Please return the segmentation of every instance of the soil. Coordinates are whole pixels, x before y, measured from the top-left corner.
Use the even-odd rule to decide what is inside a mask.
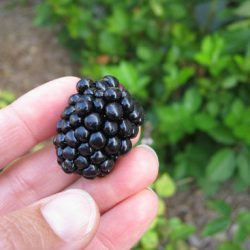
[[[34,12],[34,5],[29,5],[24,7],[20,6],[10,9],[5,6],[10,2],[7,0],[0,0],[0,7],[0,89],[11,90],[18,96],[43,83],[56,78],[67,75],[78,75],[79,67],[72,62],[68,53],[57,41],[55,34],[46,28],[39,27],[35,27],[32,23]],[[207,199],[196,187],[191,189],[178,192],[175,196],[167,200],[168,216],[178,216],[188,223],[195,224],[200,230],[205,223],[216,216],[212,211],[207,209],[206,205]],[[229,184],[226,184],[215,197],[227,201],[233,206],[235,212],[246,209],[250,209],[250,197],[249,193],[235,193],[231,188]],[[189,238],[188,242],[192,249],[212,250],[216,249],[217,242],[228,237],[230,231],[217,237],[202,239],[199,234],[193,236]],[[250,250],[250,245],[245,248]]]
[[[77,75],[78,67],[72,63],[70,56],[67,52],[58,42],[55,35],[46,28],[33,26],[34,4],[28,4],[28,6],[23,6],[8,7],[11,1],[7,0],[1,0],[0,3],[0,82],[0,89],[10,90],[15,92],[18,97],[31,89],[50,80],[67,75]]]

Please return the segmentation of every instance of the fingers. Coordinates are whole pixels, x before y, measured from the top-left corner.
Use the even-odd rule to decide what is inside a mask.
[[[156,179],[159,165],[158,160],[156,154],[152,149],[147,146],[142,145],[135,148],[124,157],[120,158],[117,163],[117,165],[111,174],[102,179],[88,180],[79,179],[73,184],[68,188],[77,188],[85,190],[92,195],[100,208],[100,212],[102,213],[113,207],[113,206],[130,196],[142,190],[148,186]]]
[[[97,232],[96,236],[92,242],[88,245],[87,250],[104,249],[114,250],[116,249],[123,250],[131,249],[141,237],[152,221],[157,214],[158,200],[156,196],[152,191],[148,190],[144,190],[139,193],[129,198],[118,205],[106,213],[101,217],[100,225]]]
[[[62,190],[79,178],[77,175],[68,175],[63,172],[58,165],[54,147],[51,145],[43,149],[18,161],[4,172],[0,177],[0,185],[2,192],[0,192],[0,214],[4,214],[28,205],[40,199],[53,194]]]
[[[71,175],[65,174],[61,169],[56,160],[56,153],[54,147],[51,145],[33,154],[27,156],[16,162],[2,174],[0,176],[0,188],[5,192],[0,192],[0,214],[1,214],[15,210],[30,204],[44,197],[51,195],[64,189],[78,179],[83,179],[84,178],[73,174]],[[136,143],[139,137],[139,134],[132,142]]]
[[[81,249],[85,248],[95,235],[99,221],[99,215],[98,210],[94,201],[89,194],[80,190],[69,190],[50,197],[26,208],[0,218],[0,249],[7,249],[11,250],[20,249],[20,250],[33,249],[39,250],[46,249]]]
[[[46,139],[55,133],[55,125],[63,109],[66,105],[68,97],[75,92],[75,87],[76,83],[79,79],[75,77],[64,77],[40,86],[29,92],[4,109],[0,110],[0,129],[1,133],[0,142],[0,168],[4,166],[19,156],[25,153],[37,143]]]

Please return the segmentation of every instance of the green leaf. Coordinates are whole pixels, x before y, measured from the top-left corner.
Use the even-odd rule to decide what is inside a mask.
[[[221,215],[225,217],[230,217],[231,213],[231,209],[232,210],[229,204],[224,201],[220,200],[216,200],[212,201],[209,201],[208,203],[208,207],[217,211]]]
[[[119,50],[123,48],[123,45],[120,45],[120,41],[115,35],[111,34],[109,34],[104,32],[102,33],[101,33],[99,38],[100,40],[99,44],[99,48],[103,54],[107,54],[111,56],[113,55],[117,55],[119,53],[118,48]]]
[[[8,91],[1,91],[1,88],[0,90],[0,109],[6,106],[12,102],[13,100],[14,102],[15,96],[12,92]]]
[[[143,247],[143,249],[156,249],[158,245],[159,241],[159,238],[157,232],[153,231],[154,230],[150,230],[146,232],[141,239],[141,243]]]
[[[167,250],[176,250],[173,244],[169,243],[171,244],[167,244],[167,247],[166,245],[164,249]]]
[[[157,179],[154,185],[156,191],[159,196],[164,197],[168,197],[172,196],[175,192],[176,191],[176,187],[174,182],[170,176],[166,173],[165,173],[161,175],[160,178]]]
[[[164,9],[160,2],[161,1],[155,0],[150,0],[149,3],[152,10],[156,16],[163,16],[164,14]]]
[[[196,227],[193,225],[189,224],[185,224],[181,222],[178,218],[171,218],[169,222],[169,228],[170,232],[169,236],[170,240],[175,242],[181,240],[185,240],[196,231]]]
[[[207,166],[206,173],[207,176],[210,180],[220,182],[224,181],[230,178],[232,175],[235,169],[236,163],[235,154],[233,150],[229,149],[221,149],[214,154]]]
[[[186,82],[187,82],[187,80],[191,78],[195,73],[195,72],[194,68],[190,67],[184,67],[186,68],[180,69],[179,74],[178,81],[182,84]]]
[[[217,123],[215,119],[207,113],[205,112],[201,112],[196,114],[195,113],[194,120],[196,124],[196,127],[204,131],[209,131],[214,129],[217,125]]]
[[[247,0],[245,1],[235,10],[235,14],[236,14],[242,17],[250,17],[250,1]]]
[[[14,93],[13,93],[9,91],[1,91],[0,89],[0,100],[3,100],[7,102],[8,103],[12,102],[15,98],[15,97]]]
[[[237,228],[234,234],[234,241],[238,243],[243,243],[250,235],[250,231],[248,231],[246,227],[242,226],[241,226]]]
[[[51,13],[51,9],[49,5],[46,3],[41,3],[37,5],[35,9],[36,15],[36,16],[33,21],[33,24],[39,26],[47,24],[48,25],[50,24],[49,19],[49,14]]]
[[[112,33],[121,34],[121,35],[127,32],[128,32],[129,24],[129,16],[127,15],[125,10],[116,6],[113,8],[113,12],[111,16],[109,16],[108,21],[108,30]]]
[[[240,212],[237,217],[237,221],[240,225],[249,226],[250,228],[250,211],[242,211],[244,212]]]
[[[154,57],[153,52],[153,50],[151,48],[144,45],[140,45],[137,47],[137,51],[136,52],[138,57],[143,60],[147,61],[148,60],[152,60],[153,55]]]
[[[238,176],[240,175],[238,175],[234,177],[233,180],[233,188],[236,192],[240,193],[238,192],[246,192],[249,186]]]
[[[209,101],[208,103],[207,101],[206,108],[207,112],[213,117],[216,117],[220,111],[219,103],[215,101]]]
[[[248,152],[244,151],[242,152],[241,152],[237,158],[237,164],[239,172],[239,175],[242,180],[247,184],[250,185],[250,154]]]
[[[245,250],[240,246],[241,245],[232,241],[226,241],[219,245],[218,250]]]
[[[171,65],[170,66],[167,62],[164,67],[166,68],[166,74],[164,77],[164,81],[166,88],[166,90],[170,93],[187,82],[187,80],[195,74],[195,72],[194,68],[190,67],[186,67],[181,69],[176,65],[175,64]]]
[[[228,145],[234,144],[235,140],[233,136],[232,131],[226,127],[222,126],[216,126],[218,127],[214,128],[208,132],[209,134],[216,142]]]
[[[184,100],[183,104],[185,109],[189,112],[192,113],[196,112],[199,108],[201,104],[202,98],[201,100],[201,96],[197,89],[198,88],[192,88],[188,90],[187,90],[184,96]]]
[[[164,215],[166,212],[166,205],[163,199],[159,199],[159,200],[158,204],[159,202],[158,207],[158,215]]]
[[[239,76],[235,75],[231,76],[230,76],[224,79],[222,83],[223,88],[228,89],[235,87],[238,83],[239,81]]]
[[[207,224],[206,225],[202,231],[202,235],[205,237],[213,235],[217,233],[225,230],[229,227],[230,223],[230,219],[226,218],[219,218],[212,220]]]

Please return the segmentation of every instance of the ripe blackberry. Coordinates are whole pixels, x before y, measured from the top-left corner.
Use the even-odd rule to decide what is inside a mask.
[[[86,178],[92,179],[98,176],[101,177],[105,176],[112,171],[115,162],[119,156],[128,152],[132,147],[131,139],[136,137],[139,131],[139,127],[143,122],[143,109],[119,83],[118,79],[112,76],[104,76],[102,80],[93,81],[90,79],[81,79],[76,86],[77,93],[69,97],[68,105],[61,114],[61,118],[58,122],[56,128],[58,133],[53,140],[56,148],[57,160],[65,173],[75,173],[81,175]]]

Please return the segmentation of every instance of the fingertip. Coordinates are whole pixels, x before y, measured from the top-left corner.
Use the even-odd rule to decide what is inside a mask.
[[[158,165],[159,165],[159,161],[158,156],[154,149],[151,147],[145,144],[141,144],[137,146],[137,148],[141,148],[147,152],[145,153],[149,153],[152,157],[156,163]]]
[[[159,168],[159,162],[158,157],[156,153],[152,148],[147,145],[143,144],[139,145],[134,149],[141,151],[140,152],[141,160],[144,166],[150,166],[151,170],[149,173],[151,177],[151,179],[150,183],[154,181],[157,177]]]
[[[96,204],[93,198],[86,192],[82,190],[78,189],[70,189],[53,196],[47,201],[43,204],[41,208],[41,212],[44,218],[54,233],[58,236],[64,241],[69,242],[82,240],[90,234],[93,236],[96,231],[99,220],[99,212]]]

